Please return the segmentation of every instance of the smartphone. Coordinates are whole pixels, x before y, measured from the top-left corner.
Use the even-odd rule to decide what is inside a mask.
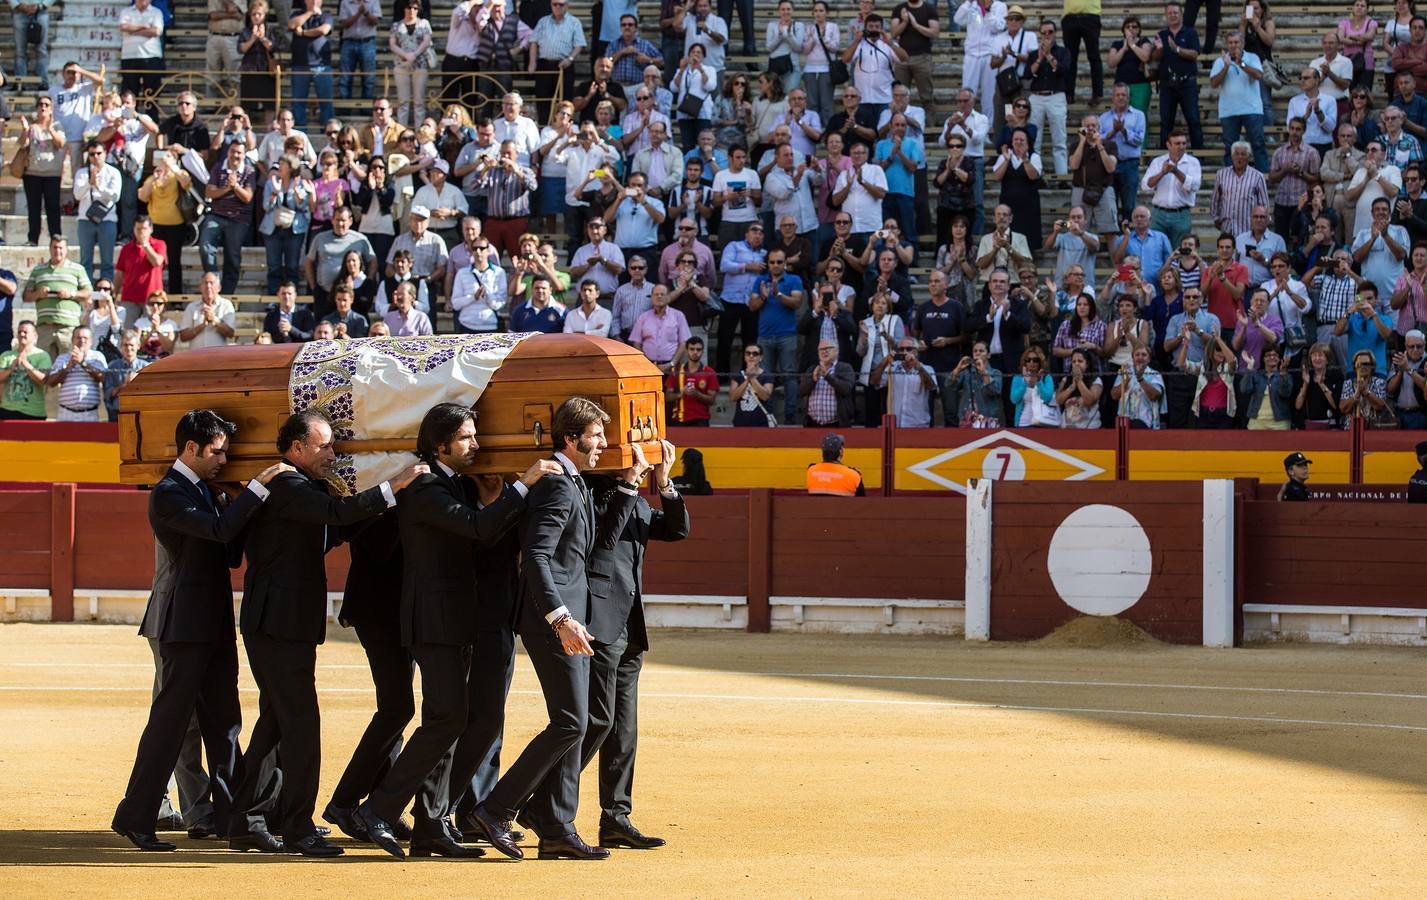
[[[598,178],[602,178],[606,177],[607,171],[603,168],[597,168],[592,173],[593,177]]]

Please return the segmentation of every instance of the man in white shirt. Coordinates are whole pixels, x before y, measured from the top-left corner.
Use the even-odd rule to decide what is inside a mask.
[[[179,338],[186,342],[189,350],[218,346],[225,346],[231,343],[235,334],[235,310],[232,303],[219,295],[219,275],[215,272],[206,272],[200,281],[200,298],[189,303],[185,308],[180,324]]]
[[[302,161],[309,166],[315,165],[317,157],[316,151],[307,135],[294,127],[294,117],[291,110],[282,109],[277,111],[275,119],[277,127],[264,136],[257,149],[261,171],[266,171],[284,155],[284,146],[288,137],[295,136],[302,141]]]
[[[985,144],[992,124],[987,115],[975,108],[976,95],[970,87],[963,87],[958,91],[957,108],[947,119],[942,130],[940,144],[947,146],[953,133],[963,138],[965,145],[964,155],[971,160],[975,178],[973,192],[975,210],[971,230],[972,234],[984,232],[984,212]]]
[[[518,92],[507,92],[502,99],[502,115],[494,120],[494,138],[498,145],[508,140],[515,143],[517,151],[517,162],[522,166],[530,166],[530,155],[541,147],[539,126],[529,117],[523,114],[523,99]]]
[[[555,157],[566,165],[566,215],[570,243],[574,243],[584,234],[583,223],[589,212],[589,202],[582,196],[586,190],[596,190],[601,176],[595,173],[611,173],[619,158],[617,151],[600,139],[593,120],[581,123],[574,139],[557,146]]]
[[[954,13],[953,21],[965,30],[964,55],[962,70],[962,89],[970,90],[984,108],[988,108],[996,96],[996,67],[992,63],[992,55],[1002,50],[1007,29],[1007,5],[1001,0],[963,0]],[[1029,52],[1035,48],[1035,39],[1031,39]],[[1024,22],[1024,14],[1019,16],[1019,24]],[[968,146],[967,156],[972,155]]]
[[[891,101],[891,92],[894,79],[893,65],[907,62],[908,55],[901,47],[889,41],[884,31],[884,21],[880,15],[874,13],[866,17],[862,31],[842,54],[842,59],[849,69],[853,83],[860,93],[863,107],[879,115]]]
[[[811,241],[815,235],[818,225],[812,190],[820,185],[822,177],[820,169],[810,169],[806,161],[794,166],[794,148],[790,143],[777,147],[774,167],[770,170],[765,183],[765,191],[773,199],[773,211],[776,219],[781,220],[784,215],[792,216],[796,223],[796,234]]]
[[[611,311],[599,304],[600,288],[591,281],[585,281],[580,288],[580,304],[566,312],[563,328],[564,333],[577,333],[600,337],[608,337],[612,316]],[[636,258],[647,267],[642,257],[632,257],[631,266]]]
[[[499,265],[492,265],[489,260],[490,248],[489,238],[479,236],[469,245],[471,262],[456,272],[451,291],[451,305],[456,314],[457,333],[486,334],[499,330],[499,315],[504,311],[507,301],[507,279],[505,271]]]
[[[599,287],[601,296],[612,302],[613,295],[619,284],[619,276],[624,272],[624,256],[619,246],[605,239],[608,225],[601,219],[592,217],[585,225],[588,242],[577,249],[569,260],[568,270],[572,283],[586,279],[593,280]]]
[[[1151,229],[1163,232],[1175,247],[1191,230],[1190,214],[1196,202],[1196,195],[1202,184],[1202,170],[1199,161],[1187,152],[1188,138],[1181,129],[1170,131],[1167,141],[1168,152],[1152,160],[1142,180],[1141,189],[1153,193]]]
[[[1346,187],[1345,194],[1347,201],[1356,204],[1354,221],[1360,231],[1372,220],[1372,203],[1382,196],[1394,201],[1401,190],[1403,180],[1400,168],[1386,162],[1385,147],[1380,139],[1373,139],[1366,145],[1366,156]]]
[[[684,55],[697,42],[705,47],[705,64],[721,75],[725,67],[725,53],[729,35],[727,22],[721,16],[713,14],[711,0],[694,0],[691,9],[687,8],[674,18],[674,28],[685,30]],[[666,64],[671,64],[672,60],[666,60]]]
[[[428,228],[445,242],[448,248],[459,242],[459,224],[469,211],[465,195],[447,180],[450,166],[444,159],[438,159],[428,171],[429,182],[417,191],[412,202],[413,206],[425,206],[430,212]]]
[[[92,348],[92,334],[89,328],[81,325],[74,328],[68,352],[57,356],[45,380],[46,387],[58,387],[56,421],[101,421],[99,410],[102,398],[102,383],[107,365],[105,357]]]
[[[1305,141],[1319,151],[1321,157],[1331,148],[1332,136],[1337,124],[1337,103],[1321,89],[1321,76],[1317,70],[1310,67],[1302,70],[1300,77],[1301,92],[1289,100],[1286,119],[1303,118],[1306,126]]]
[[[832,201],[852,217],[852,235],[865,239],[873,232],[879,230],[883,223],[882,199],[887,195],[887,183],[885,174],[881,167],[868,162],[868,150],[865,144],[858,143],[853,145],[850,155],[852,166],[840,174],[834,188]]]
[[[152,95],[158,93],[164,63],[161,36],[164,30],[164,18],[162,12],[153,6],[150,0],[134,0],[133,6],[123,9],[119,15],[119,28],[121,35],[121,52],[120,67],[122,74],[120,90],[133,90],[137,95],[146,90]]]
[[[1353,72],[1352,60],[1341,52],[1341,39],[1336,31],[1329,31],[1323,34],[1321,44],[1323,53],[1308,65],[1320,75],[1322,93],[1335,102],[1347,97],[1351,84]]]
[[[98,73],[88,71],[72,61],[68,61],[62,69],[62,84],[51,86],[49,90],[54,109],[54,118],[66,136],[66,146],[72,172],[78,171],[84,162],[82,155],[84,135],[102,78]]]

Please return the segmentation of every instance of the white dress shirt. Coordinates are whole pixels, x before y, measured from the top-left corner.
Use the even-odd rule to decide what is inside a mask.
[[[1177,167],[1184,176],[1183,182],[1172,173],[1162,178],[1154,188],[1150,188],[1150,179],[1163,171],[1170,162],[1169,154],[1161,155],[1152,161],[1141,182],[1141,189],[1145,191],[1153,190],[1152,205],[1170,210],[1188,209],[1195,205],[1195,199],[1202,182],[1202,170],[1198,160],[1187,152],[1177,162]]]

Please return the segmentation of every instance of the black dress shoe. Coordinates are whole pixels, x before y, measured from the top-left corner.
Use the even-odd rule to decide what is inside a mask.
[[[599,843],[602,848],[652,849],[663,846],[667,843],[664,839],[645,835],[631,824],[606,821],[600,822],[599,833]]]
[[[343,849],[327,842],[320,834],[312,833],[293,841],[284,841],[285,852],[316,858],[333,858],[343,855]]]
[[[187,836],[193,840],[199,840],[207,838],[216,834],[217,829],[216,822],[210,818],[199,821],[187,829]]]
[[[412,828],[404,818],[398,817],[397,819],[389,823],[392,832],[398,840],[407,841],[411,840],[412,836]]]
[[[475,823],[470,813],[457,813],[456,818],[456,827],[461,835],[461,840],[467,843],[482,842],[487,842],[484,834]],[[523,842],[526,836],[524,832],[510,828],[507,832],[510,839],[516,843]]]
[[[485,856],[484,850],[477,847],[467,847],[452,838],[448,832],[440,835],[426,835],[413,838],[410,847],[410,855],[414,858],[420,857],[441,856],[451,858],[475,858]]]
[[[365,829],[369,840],[376,844],[397,859],[404,859],[406,854],[395,836],[390,825],[364,803],[356,809],[356,817]]]
[[[113,826],[113,831],[133,843],[135,847],[141,851],[150,852],[170,852],[177,850],[176,844],[158,839],[154,833],[146,833],[136,832]]]
[[[357,817],[355,807],[341,807],[329,802],[321,817],[326,821],[336,826],[343,833],[355,840],[365,842],[370,839],[364,824]]]
[[[284,843],[269,832],[265,831],[251,831],[244,834],[229,837],[229,849],[239,851],[255,850],[260,852],[275,853],[284,852],[285,848]]]
[[[468,817],[489,843],[505,856],[518,860],[524,858],[524,853],[511,836],[509,822],[497,819],[486,810],[484,805],[479,805]]]
[[[608,849],[589,845],[576,833],[571,832],[558,838],[550,839],[541,838],[539,845],[538,858],[544,860],[566,858],[581,860],[599,860],[606,859],[611,855]]]
[[[156,832],[166,832],[183,831],[184,827],[182,819],[178,814],[172,814],[160,817],[156,820],[154,830]]]

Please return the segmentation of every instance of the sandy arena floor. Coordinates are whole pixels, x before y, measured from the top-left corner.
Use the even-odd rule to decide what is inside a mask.
[[[1427,843],[1427,656],[1420,651],[1291,647],[1222,651],[1144,645],[1101,649],[1014,645],[970,646],[952,639],[660,633],[645,672],[635,822],[671,844],[658,852],[619,851],[604,863],[393,861],[374,847],[343,843],[349,854],[333,862],[236,854],[180,836],[178,854],[141,855],[108,830],[146,713],[152,666],[147,648],[130,627],[0,625],[0,883],[6,896],[170,896],[259,894],[598,896],[929,896],[978,895],[1213,896],[1422,895]],[[370,685],[360,647],[339,635],[318,654],[325,750],[321,807],[370,712]],[[517,749],[540,724],[535,678],[522,656],[511,701],[507,744]],[[587,778],[580,827],[593,839],[597,814],[593,777]],[[255,717],[256,696],[244,671],[245,725]]]

